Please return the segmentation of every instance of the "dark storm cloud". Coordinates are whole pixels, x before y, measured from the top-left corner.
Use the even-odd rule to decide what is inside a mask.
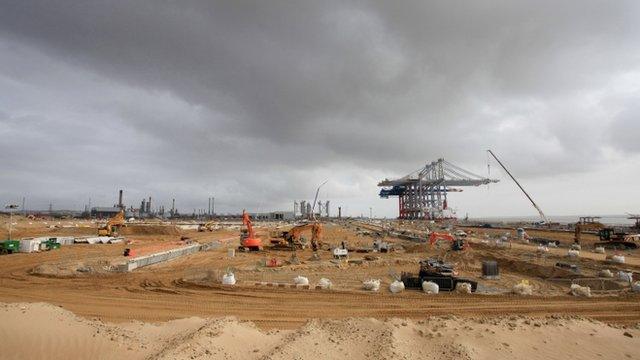
[[[640,61],[639,6],[637,2],[572,1],[562,2],[415,2],[165,1],[66,2],[62,1],[4,1],[0,6],[0,134],[9,140],[0,145],[1,159],[14,170],[2,176],[3,198],[18,192],[50,199],[54,183],[61,203],[72,193],[84,197],[125,187],[135,200],[150,192],[166,199],[179,196],[190,209],[211,193],[227,194],[229,208],[286,206],[292,199],[310,197],[316,184],[330,176],[333,197],[363,205],[374,195],[378,177],[400,175],[440,156],[482,172],[485,148],[495,148],[524,178],[594,170],[610,159],[610,147],[637,154],[638,146],[617,144],[617,140],[633,122],[631,104],[638,101]]]

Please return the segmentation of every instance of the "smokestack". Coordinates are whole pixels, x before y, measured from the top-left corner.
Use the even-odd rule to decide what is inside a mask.
[[[325,205],[326,217],[329,218],[330,216],[330,207],[329,209],[330,204],[329,200],[327,200]]]
[[[338,207],[338,218],[341,219],[341,207]]]
[[[123,202],[123,190],[119,190],[119,196],[118,207],[122,209],[124,209]]]
[[[149,196],[148,201],[146,205],[147,207],[146,211],[147,213],[151,213],[151,204],[152,198],[150,197]]]
[[[171,215],[174,215],[175,213],[175,199],[172,199],[172,206]]]

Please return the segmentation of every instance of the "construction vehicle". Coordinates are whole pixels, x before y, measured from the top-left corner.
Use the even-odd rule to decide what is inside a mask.
[[[105,226],[101,227],[98,232],[98,236],[118,236],[119,229],[125,226],[125,215],[122,209],[108,221]]]
[[[271,239],[271,242],[275,248],[300,249],[307,248],[308,244],[301,236],[303,232],[310,230],[311,232],[311,239],[310,243],[314,252],[316,252],[321,244],[321,238],[323,229],[322,224],[318,222],[313,222],[295,226],[289,230],[280,233],[277,239]]]
[[[629,234],[623,231],[617,231],[613,228],[602,228],[598,233],[600,241],[594,244],[595,247],[602,247],[610,249],[636,249],[639,247],[638,243],[640,240],[640,235],[636,234]]]
[[[595,247],[602,247],[610,249],[635,249],[639,247],[638,242],[638,236],[629,234],[623,231],[618,231],[611,227],[607,227],[603,224],[597,221],[598,217],[580,217],[579,222],[575,224],[574,244],[580,245],[581,235],[583,231],[598,231],[598,236],[600,241],[594,244]]]
[[[6,240],[1,242],[0,243],[0,254],[12,254],[10,253],[18,252],[20,247],[20,242],[16,240]]]
[[[469,283],[473,292],[477,291],[477,282],[472,280],[457,277],[457,274],[452,265],[439,260],[428,258],[430,259],[420,261],[420,267],[418,277],[411,273],[402,272],[401,279],[407,289],[418,289],[422,290],[422,283],[428,281],[436,283],[439,287],[439,291],[452,291],[456,289],[458,283]]]
[[[199,232],[210,231],[210,232],[214,230],[214,227],[216,223],[216,221],[210,221],[208,222],[203,224],[199,224],[197,231]]]
[[[451,250],[455,251],[459,251],[464,250],[468,248],[468,244],[463,237],[455,237],[447,233],[432,232],[429,236],[429,243],[431,247],[439,240],[445,240],[451,242]]]
[[[244,228],[241,229],[239,250],[244,251],[258,251],[262,250],[262,242],[260,238],[256,237],[253,229],[252,222],[248,213],[243,209],[243,216],[242,216]]]
[[[61,244],[57,242],[55,238],[50,238],[40,243],[40,250],[43,250],[48,251],[56,249],[60,249],[61,245]]]
[[[574,239],[574,244],[580,245],[581,235],[582,231],[599,231],[605,228],[605,226],[597,220],[600,217],[587,216],[589,217],[580,217],[578,222],[575,224]]]
[[[538,206],[529,194],[525,191],[523,187],[516,179],[506,167],[498,158],[491,149],[486,151],[493,157],[509,176],[520,189],[538,212],[541,219],[541,221],[537,222],[536,221],[536,225],[548,225],[550,222],[539,206]]]

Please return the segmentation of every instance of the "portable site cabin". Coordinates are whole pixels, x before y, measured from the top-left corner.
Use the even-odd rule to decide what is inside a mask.
[[[70,245],[74,244],[75,239],[76,238],[67,236],[65,237],[61,237],[49,238],[61,245]]]
[[[39,250],[42,239],[40,238],[26,238],[20,240],[20,247],[19,251],[27,253],[40,251]]]

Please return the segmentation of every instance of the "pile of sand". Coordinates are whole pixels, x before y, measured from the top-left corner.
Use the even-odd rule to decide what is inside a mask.
[[[2,358],[31,358],[66,359],[70,358],[131,359],[192,359],[221,358],[244,359],[321,359],[378,359],[401,358],[459,359],[546,359],[639,358],[640,340],[640,328],[617,328],[586,319],[560,317],[537,319],[516,316],[498,319],[459,319],[454,317],[432,318],[423,321],[396,319],[383,320],[369,319],[313,320],[296,330],[261,330],[252,323],[231,318],[206,319],[190,318],[155,324],[136,322],[121,324],[107,324],[96,319],[88,320],[53,305],[40,303],[0,304],[0,335],[3,340]]]

